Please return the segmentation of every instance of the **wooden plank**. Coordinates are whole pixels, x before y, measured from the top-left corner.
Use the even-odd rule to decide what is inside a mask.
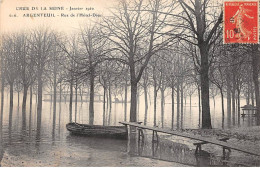
[[[208,142],[204,141],[201,142],[193,143],[195,145],[199,145],[208,144]]]
[[[225,142],[230,139],[229,137],[226,137],[218,139],[220,141],[224,141]]]
[[[179,132],[167,130],[165,129],[161,129],[156,127],[152,127],[136,124],[138,123],[131,122],[127,122],[121,121],[123,122],[118,122],[125,125],[128,125],[145,129],[152,130],[163,133],[174,135],[178,136],[195,140],[207,142],[213,144],[220,146],[226,147],[232,149],[257,156],[260,156],[260,153],[256,152],[255,150],[249,149],[243,149],[241,145],[241,147],[237,146],[235,146],[232,144],[228,144],[227,142],[219,141],[213,139],[209,139],[204,137],[199,137],[191,134],[187,134]]]

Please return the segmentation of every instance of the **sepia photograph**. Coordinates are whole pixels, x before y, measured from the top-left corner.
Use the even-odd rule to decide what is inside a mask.
[[[260,167],[260,90],[259,0],[43,0],[0,0],[0,167]]]

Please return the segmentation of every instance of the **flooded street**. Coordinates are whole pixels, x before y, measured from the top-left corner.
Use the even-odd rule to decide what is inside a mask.
[[[145,132],[145,140],[143,144],[137,143],[137,133],[131,133],[129,140],[105,139],[99,138],[75,136],[70,134],[66,129],[66,125],[69,121],[69,103],[61,102],[57,102],[57,113],[55,125],[53,122],[53,113],[51,101],[43,101],[42,123],[40,129],[37,129],[36,118],[36,102],[34,101],[31,114],[29,112],[30,108],[27,106],[26,123],[24,126],[22,120],[21,103],[19,107],[16,99],[15,101],[12,122],[10,127],[8,112],[8,104],[5,104],[4,111],[3,126],[1,130],[1,166],[199,166],[224,165],[221,161],[221,156],[217,157],[208,153],[207,157],[198,157],[194,155],[194,150],[193,141],[185,139],[181,139],[161,134],[159,142],[153,145],[151,141],[151,131]],[[193,113],[197,113],[197,107],[191,107],[187,106],[185,108],[183,129],[194,129],[198,128],[198,116]],[[120,103],[113,103],[111,113],[107,115],[106,120],[107,124],[114,125],[119,125],[118,121],[124,121],[123,109],[124,106]],[[79,123],[88,123],[88,102],[78,102],[78,111],[77,118]],[[95,102],[95,118],[94,122],[101,125],[103,121],[101,108],[102,102]],[[165,114],[165,119],[164,126],[169,129],[171,125],[170,115]],[[213,114],[214,127],[219,127],[216,120],[220,119],[220,114]],[[144,120],[141,102],[139,112],[139,122]],[[152,126],[153,116],[149,113],[147,125]],[[166,114],[171,107],[165,107]],[[6,94],[6,96],[6,102],[8,99]],[[159,116],[157,120],[161,120]],[[17,94],[14,98],[17,99]]]
[[[1,166],[80,166],[181,166],[177,163],[160,161],[158,160],[146,158],[145,157],[141,158],[134,155],[128,154],[128,141],[126,140],[108,139],[74,136],[69,133],[65,127],[68,122],[68,103],[62,102],[57,104],[57,118],[55,126],[53,126],[52,108],[49,101],[43,102],[43,113],[41,129],[37,131],[36,116],[36,103],[33,104],[31,119],[29,112],[27,115],[26,130],[23,130],[21,110],[16,102],[14,109],[11,129],[9,129],[8,110],[8,105],[6,104],[4,108],[4,118],[3,127],[1,131],[1,156],[0,154],[1,162]],[[83,110],[87,110],[87,102],[79,105],[78,115],[81,122],[84,122],[88,117],[87,113],[83,114]],[[113,124],[118,124],[118,122],[123,120],[112,115]]]

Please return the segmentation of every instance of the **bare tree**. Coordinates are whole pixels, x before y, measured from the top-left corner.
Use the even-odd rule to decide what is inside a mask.
[[[169,51],[170,53],[168,57],[169,57],[168,61],[167,62],[166,69],[168,70],[166,74],[167,79],[169,80],[168,83],[168,84],[171,89],[171,93],[172,107],[172,115],[171,128],[174,129],[174,116],[175,110],[174,112],[175,106],[174,108],[175,100],[174,101],[175,96],[174,94],[175,94],[177,82],[178,71],[177,56],[176,54],[172,54],[173,52],[174,51]]]
[[[84,53],[82,62],[78,63],[79,70],[80,74],[86,76],[86,74],[89,78],[90,93],[89,106],[89,123],[92,124],[94,123],[94,94],[95,80],[97,69],[98,64],[101,62],[101,58],[104,56],[106,44],[100,33],[100,29],[98,25],[94,25],[90,27],[85,27],[81,32],[81,39],[82,49],[83,53]]]
[[[166,55],[168,55],[162,52],[160,54],[161,56],[159,62],[159,66],[158,68],[160,77],[159,79],[161,80],[159,88],[161,93],[161,117],[162,129],[164,126],[164,115],[165,99],[165,91],[168,86],[167,71],[168,71],[166,66],[167,64]]]
[[[30,45],[28,39],[30,39],[29,35],[25,33],[21,33],[18,38],[16,42],[17,42],[18,53],[17,53],[19,57],[18,65],[19,79],[20,80],[18,86],[21,82],[23,89],[23,93],[22,112],[22,121],[23,127],[25,130],[26,124],[26,109],[27,93],[29,88],[34,82],[36,78],[36,68],[35,59],[33,54],[31,50],[30,52]]]
[[[224,128],[224,93],[223,89],[224,91],[225,79],[225,66],[221,65],[224,63],[220,61],[216,61],[214,65],[214,67],[212,67],[210,74],[210,79],[212,83],[216,85],[219,90],[221,95],[222,115],[222,128]]]
[[[196,66],[199,67],[201,91],[202,99],[202,128],[212,128],[211,122],[209,100],[209,80],[208,73],[211,59],[209,54],[213,43],[217,40],[220,35],[222,31],[219,25],[222,23],[223,13],[222,11],[218,11],[214,6],[218,6],[215,1],[205,0],[200,0],[190,1],[178,0],[179,4],[182,8],[181,12],[175,11],[179,13],[173,14],[174,21],[172,21],[174,28],[172,32],[172,36],[177,36],[181,40],[194,45],[199,48],[199,55],[196,55]]]
[[[41,125],[42,107],[42,103],[43,83],[44,74],[45,72],[47,63],[49,62],[55,42],[55,33],[51,30],[47,28],[40,28],[32,30],[32,32],[30,42],[31,46],[31,50],[34,55],[36,63],[37,73],[37,79],[38,89],[37,87],[38,92],[38,96],[37,102],[38,100],[37,109],[37,129],[40,129]]]
[[[57,44],[62,51],[64,52],[66,57],[63,62],[63,65],[66,71],[64,77],[66,77],[65,80],[69,85],[69,92],[70,90],[69,99],[69,122],[72,122],[72,116],[73,96],[73,87],[76,81],[80,80],[81,78],[81,81],[83,77],[78,70],[78,66],[80,58],[81,59],[80,48],[79,41],[80,43],[80,36],[76,34],[75,34],[70,37],[64,37],[60,39],[57,43]],[[66,101],[66,95],[65,97],[65,103]],[[76,119],[76,113],[75,115],[75,121]]]
[[[160,76],[160,73],[158,69],[158,63],[159,57],[157,58],[152,58],[150,62],[151,69],[152,75],[153,92],[154,102],[153,104],[154,108],[154,126],[157,126],[157,100],[158,92],[160,88],[160,83],[162,82],[161,80],[162,76]]]
[[[8,83],[10,87],[10,96],[9,115],[9,128],[13,127],[12,126],[12,122],[13,106],[13,97],[14,85],[16,78],[17,80],[18,72],[18,57],[19,59],[18,52],[18,47],[16,41],[18,37],[18,34],[11,34],[9,35],[5,35],[3,38],[3,45],[2,43],[3,52],[2,54],[4,58],[4,73],[6,80]]]
[[[53,104],[53,129],[55,129],[56,121],[56,115],[57,95],[57,91],[58,85],[62,83],[62,81],[64,81],[66,73],[66,70],[64,66],[66,62],[65,55],[63,51],[60,49],[58,44],[61,43],[62,39],[62,37],[57,33],[55,33],[54,37],[55,41],[53,45],[53,48],[50,55],[49,63],[46,67],[46,75],[48,86],[50,89],[51,101]],[[61,95],[60,93],[60,97],[61,99]],[[53,92],[52,90],[53,88]],[[53,99],[52,97],[53,95]]]
[[[0,68],[1,66],[1,106],[0,113],[1,111],[0,115],[1,113],[0,120],[1,118],[0,123],[0,127],[2,127],[3,118],[3,114],[4,100],[4,96],[5,80],[5,70],[4,70],[5,68],[4,63],[5,63],[4,59],[5,59],[3,55],[4,55],[3,49],[2,46],[2,42],[1,45],[0,58],[1,62],[0,64],[1,64]]]
[[[141,0],[131,1],[121,0],[116,10],[112,12],[112,16],[104,18],[103,23],[101,24],[104,29],[103,31],[105,34],[107,39],[112,43],[113,47],[116,51],[120,51],[121,55],[113,56],[112,60],[118,61],[129,66],[130,70],[131,94],[130,121],[135,123],[137,120],[137,116],[136,112],[137,106],[137,85],[140,80],[144,70],[148,64],[149,61],[154,54],[169,44],[169,42],[173,42],[169,39],[163,39],[163,34],[161,34],[165,25],[164,23],[167,15],[159,13],[160,10],[163,9],[163,1],[159,0],[152,0],[145,4],[145,1]],[[144,43],[147,44],[147,48],[143,46]]]

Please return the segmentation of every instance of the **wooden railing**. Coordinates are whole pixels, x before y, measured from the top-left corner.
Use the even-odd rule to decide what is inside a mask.
[[[138,140],[140,140],[140,136],[143,140],[144,136],[142,130],[145,129],[153,131],[153,142],[155,139],[155,137],[158,141],[158,136],[157,132],[173,135],[191,139],[195,140],[200,141],[193,144],[196,146],[195,154],[200,154],[201,149],[201,145],[210,143],[211,144],[217,145],[223,147],[223,156],[225,155],[225,151],[228,150],[230,153],[231,149],[235,150],[249,154],[257,156],[260,156],[260,153],[254,150],[247,148],[243,148],[243,146],[240,146],[229,143],[226,141],[230,138],[225,138],[217,139],[219,140],[204,137],[175,131],[163,129],[162,128],[145,126],[140,124],[141,123],[127,122],[118,122],[126,126],[130,126],[138,128],[139,133]]]

